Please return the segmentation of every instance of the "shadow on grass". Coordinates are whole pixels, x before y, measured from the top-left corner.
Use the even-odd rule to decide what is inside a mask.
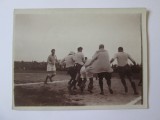
[[[51,88],[42,87],[35,89],[36,88],[32,88],[26,87],[28,88],[21,86],[16,86],[14,89],[14,94],[15,106],[84,106],[81,104],[71,102],[71,100],[67,98],[66,99],[65,92],[66,91],[61,90],[57,91],[49,89]]]

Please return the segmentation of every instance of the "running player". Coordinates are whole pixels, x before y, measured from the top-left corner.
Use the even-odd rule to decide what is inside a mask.
[[[113,71],[113,70],[110,65],[109,59],[109,55],[107,50],[104,49],[104,45],[102,44],[99,45],[99,50],[97,51],[96,52],[93,57],[89,65],[85,66],[87,67],[86,70],[89,73],[93,73],[93,74],[97,73],[99,80],[99,84],[101,92],[99,93],[103,95],[104,94],[103,87],[103,79],[104,77],[107,81],[108,86],[109,90],[110,93],[113,94],[113,92],[111,88],[111,74]]]
[[[111,63],[116,59],[117,59],[118,67],[119,74],[120,78],[125,90],[125,94],[126,93],[128,92],[128,88],[126,84],[125,77],[126,76],[127,76],[130,82],[133,89],[135,95],[139,94],[138,93],[136,89],[136,87],[135,83],[132,78],[131,69],[129,65],[128,64],[128,59],[130,59],[135,66],[136,62],[131,58],[131,56],[123,51],[123,47],[119,47],[118,50],[118,54],[117,52],[111,60],[110,63]]]
[[[71,88],[72,90],[71,85],[75,83],[76,72],[75,69],[74,65],[75,63],[74,57],[75,53],[71,51],[68,56],[65,57],[61,62],[62,65],[65,61],[65,63],[67,70],[67,71],[71,78],[69,82],[68,83],[68,88],[70,93],[72,93]],[[75,89],[76,89],[75,85],[74,88]]]
[[[47,74],[46,78],[44,82],[44,84],[47,84],[48,78],[52,83],[52,79],[56,74],[56,66],[57,58],[55,54],[55,49],[52,49],[51,51],[51,55],[48,56],[47,63]]]
[[[82,52],[83,48],[82,47],[78,47],[77,50],[78,51],[75,55],[75,62],[76,76],[76,82],[78,82],[78,86],[80,87],[80,71],[82,66],[83,66],[85,62],[85,58],[83,53]],[[76,84],[76,83],[75,82],[75,84]]]
[[[86,66],[91,62],[91,60],[87,60],[87,57],[85,57],[85,61],[86,61],[84,65],[82,67],[80,71],[81,76],[81,80],[80,78],[81,82],[80,86],[81,84],[80,89],[81,87],[81,91],[82,93],[85,87],[85,84],[87,80],[88,79],[89,79],[88,90],[91,94],[92,93],[93,85],[93,74],[92,73],[88,73],[86,70]]]

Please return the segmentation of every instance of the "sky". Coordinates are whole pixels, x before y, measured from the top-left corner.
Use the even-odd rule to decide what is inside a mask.
[[[108,52],[111,59],[117,51],[118,47],[123,47],[125,52],[131,55],[136,62],[140,64],[141,62],[141,18],[140,14],[117,13],[97,12],[87,11],[77,12],[73,10],[67,10],[69,11],[53,12],[48,14],[44,13],[40,14],[15,14],[14,17],[14,60],[17,61],[39,61],[37,62],[47,61],[47,58],[53,48],[56,50],[56,55],[58,59],[63,59],[71,51],[77,52],[77,47],[83,47],[83,52],[86,57],[91,58],[97,49],[98,51],[99,44],[104,44],[105,48]]]

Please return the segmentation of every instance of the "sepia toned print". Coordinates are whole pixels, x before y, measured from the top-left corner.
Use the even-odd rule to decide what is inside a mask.
[[[109,9],[104,9],[16,9],[14,12],[14,29],[13,52],[13,109],[40,109],[44,110],[73,109],[103,109],[136,108],[147,108],[147,96],[148,72],[146,26],[146,9]]]

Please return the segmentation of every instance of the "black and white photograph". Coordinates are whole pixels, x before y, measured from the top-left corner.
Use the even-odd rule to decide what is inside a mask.
[[[136,108],[147,108],[148,83],[148,62],[146,26],[146,9],[142,8],[126,9],[121,8],[117,9],[97,8],[59,8],[55,9],[14,9],[13,46],[13,109],[64,109],[105,109]]]

